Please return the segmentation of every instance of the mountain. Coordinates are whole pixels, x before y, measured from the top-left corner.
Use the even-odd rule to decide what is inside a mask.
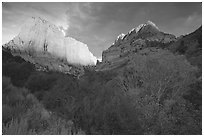
[[[131,30],[129,33],[119,35],[112,46],[103,53],[103,58],[102,63],[98,61],[96,66],[83,66],[84,74],[78,78],[72,75],[50,71],[50,69],[61,71],[60,68],[65,72],[73,74],[72,70],[80,73],[79,66],[71,65],[64,59],[60,59],[59,56],[51,54],[46,50],[41,51],[31,50],[22,49],[12,41],[9,45],[4,45],[2,52],[2,100],[2,118],[3,134],[16,134],[15,130],[19,134],[29,134],[31,130],[36,134],[66,134],[69,130],[73,135],[77,131],[83,131],[87,134],[99,134],[110,135],[114,134],[127,135],[132,134],[157,135],[187,135],[202,134],[202,80],[201,73],[198,73],[198,67],[190,62],[191,57],[202,57],[201,51],[202,45],[201,28],[190,34],[177,38],[173,35],[162,32],[155,24],[150,21]],[[41,70],[46,69],[45,71],[36,71],[35,67]],[[42,48],[47,49],[47,43]],[[59,120],[54,117],[56,117],[64,120]],[[43,105],[38,105],[38,101]],[[48,69],[42,66],[48,66]],[[41,38],[40,36],[36,41]]]
[[[96,73],[115,74],[116,76],[107,82],[108,87],[104,90],[110,92],[122,93],[122,96],[127,97],[129,102],[131,102],[140,114],[138,119],[142,123],[144,134],[201,134],[201,123],[200,121],[202,117],[202,69],[193,64],[200,63],[200,66],[202,66],[201,58],[202,60],[202,37],[201,28],[188,35],[177,38],[173,35],[162,32],[154,23],[149,21],[133,29],[126,34],[119,35],[113,44],[106,50],[102,53],[102,62],[96,65]],[[110,98],[117,101],[122,103],[122,99]],[[92,78],[94,74],[90,74],[92,81],[97,81]],[[195,121],[190,124],[187,122],[191,121]]]
[[[108,68],[120,66],[122,64],[126,63],[129,59],[129,57],[141,50],[146,48],[148,47],[152,47],[153,43],[160,44],[168,44],[176,41],[176,37],[174,35],[165,33],[159,30],[159,29],[153,22],[149,21],[148,21],[144,24],[139,25],[137,28],[134,28],[131,30],[126,34],[120,34],[112,45],[107,50],[103,51],[102,56],[102,64],[101,62],[99,66],[98,64],[97,70],[103,70],[103,68]]]
[[[26,60],[34,64],[39,68],[52,70],[64,72],[68,72],[72,67],[70,66],[80,66],[95,65],[97,59],[88,49],[87,45],[70,37],[65,37],[63,34],[62,29],[47,21],[39,17],[33,17],[28,19],[21,29],[20,33],[10,41],[2,46],[10,50],[12,54],[16,56],[20,56]]]

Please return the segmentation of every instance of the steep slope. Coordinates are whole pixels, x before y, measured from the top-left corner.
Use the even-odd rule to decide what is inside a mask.
[[[202,68],[202,26],[198,28],[198,29],[191,33],[187,35],[180,37],[176,42],[171,44],[168,48],[170,50],[175,53],[177,53],[185,55],[189,62],[193,65],[198,66],[201,70]]]
[[[139,51],[152,45],[148,43],[154,42],[162,44],[165,44],[170,43],[176,41],[176,37],[174,35],[165,33],[159,30],[159,29],[155,24],[150,21],[147,22],[147,23],[139,25],[137,28],[134,28],[126,34],[122,34],[118,36],[117,41],[116,39],[112,46],[103,52],[102,55],[102,63],[100,63],[97,67],[98,70],[105,68],[112,65],[115,67],[120,66],[123,64],[124,64],[130,59],[128,58]]]
[[[39,64],[43,67],[47,67],[48,69],[60,71],[69,71],[70,66],[69,68],[68,64],[71,65],[95,65],[96,63],[96,59],[93,55],[89,50],[86,44],[85,44],[74,39],[70,37],[64,37],[63,33],[62,33],[61,29],[45,20],[40,18],[33,17],[29,19],[28,19],[24,25],[23,26],[19,34],[12,40],[8,43],[4,45],[3,46],[11,50],[12,54],[20,56],[29,61],[35,64]]]

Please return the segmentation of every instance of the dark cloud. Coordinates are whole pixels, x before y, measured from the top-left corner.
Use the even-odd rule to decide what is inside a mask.
[[[120,33],[127,33],[131,29],[149,20],[153,21],[160,29],[166,32],[171,33],[177,36],[189,33],[193,31],[201,25],[202,21],[202,12],[201,3],[129,3],[131,2],[125,3],[120,2],[116,3],[84,3],[79,3],[4,3],[2,7],[3,29],[3,43],[9,40],[19,32],[19,26],[28,18],[32,16],[39,16],[48,20],[53,23],[66,29],[67,29],[67,35],[75,38],[87,44],[90,50],[95,56],[100,57],[103,50],[109,47]]]

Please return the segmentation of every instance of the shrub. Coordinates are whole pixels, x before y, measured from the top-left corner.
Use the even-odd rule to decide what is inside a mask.
[[[10,83],[10,79],[6,77],[3,77],[3,105],[2,112],[3,110],[2,116],[3,124],[2,122],[3,128],[3,134],[19,135],[30,134],[85,134],[82,130],[75,128],[73,122],[71,122],[72,124],[67,120],[62,119],[57,116],[51,116],[51,113],[47,111],[34,95],[24,88],[19,88],[14,86]],[[62,90],[59,93],[63,93],[58,95],[58,92],[56,92],[56,97],[54,93],[53,101],[57,96],[62,102],[62,108],[60,105],[60,113],[69,114],[66,118],[72,117],[71,113],[73,109],[72,106],[74,106],[73,97],[72,99],[70,95],[75,93],[72,89],[77,85],[73,85],[73,83],[76,84],[72,79],[67,86],[65,80],[63,84],[60,79],[54,89],[53,87],[53,91],[57,91],[61,86]],[[71,79],[71,77],[68,77],[67,80]],[[70,91],[70,94],[66,94]],[[69,103],[73,103],[70,106]],[[62,83],[61,85],[58,83]]]
[[[2,121],[4,124],[9,122],[12,118],[12,108],[10,106],[6,105],[2,105]]]
[[[3,118],[2,116],[3,122],[4,124],[8,123],[12,118],[15,119],[17,119],[23,114],[27,111],[27,109],[33,105],[30,101],[26,99],[27,94],[29,93],[28,90],[27,90],[23,88],[19,88],[14,86],[10,83],[8,78],[3,77],[3,82],[2,82],[4,86],[3,87],[2,91],[3,109],[2,107],[3,113]]]
[[[2,91],[7,91],[5,89],[11,84],[10,79],[10,78],[3,76],[2,79]]]
[[[177,52],[181,54],[185,54],[185,53],[188,48],[186,44],[185,45],[184,41],[181,41],[180,44],[177,49]]]
[[[21,63],[13,62],[9,62],[11,63],[6,63],[2,64],[2,74],[5,76],[11,77],[11,79],[12,83],[16,86],[22,87],[27,80],[28,78],[34,70],[34,66],[32,64],[25,62]]]
[[[135,60],[132,64],[125,69],[120,79],[128,93],[135,107],[139,112],[139,120],[141,124],[145,134],[184,134],[201,133],[199,125],[200,125],[195,115],[198,117],[200,117],[201,110],[197,115],[194,110],[188,102],[183,96],[189,91],[190,86],[196,79],[196,75],[197,69],[189,64],[183,56],[176,56],[166,51],[164,51],[157,53],[151,53],[144,57],[145,56],[136,55]],[[143,83],[140,85],[138,85],[138,79]],[[176,111],[172,111],[175,109],[176,107]],[[126,85],[123,83],[128,83]]]
[[[31,90],[31,92],[34,92],[44,90],[49,90],[53,85],[56,80],[56,77],[54,75],[50,75],[46,73],[41,72],[37,72],[33,74],[32,74],[27,81],[25,85],[27,88]]]
[[[84,130],[85,130],[86,134],[141,134],[141,129],[139,123],[137,119],[137,114],[135,110],[132,105],[129,101],[128,97],[124,95],[122,91],[118,87],[117,82],[113,79],[111,80],[105,84],[101,84],[100,87],[98,84],[89,86],[90,91],[86,94],[78,104],[75,110],[74,117],[75,123],[79,126]]]
[[[33,135],[37,133],[33,132],[35,131],[29,130],[28,129],[27,119],[25,118],[21,118],[20,121],[16,120],[13,120],[9,123],[5,125],[3,125],[2,134],[5,135]]]

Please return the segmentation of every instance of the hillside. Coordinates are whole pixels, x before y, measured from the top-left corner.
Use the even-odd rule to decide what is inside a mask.
[[[46,69],[39,68],[37,64],[39,61],[43,66],[50,63],[58,65],[63,61],[56,59],[51,60],[50,54],[41,54],[35,57],[31,56],[33,62],[27,57],[23,57],[21,52],[13,50],[16,48],[6,48],[7,46],[2,47],[2,73],[3,77],[2,82],[3,109],[2,120],[3,134],[78,134],[101,135],[189,135],[202,134],[202,84],[200,60],[202,56],[201,28],[190,34],[178,39],[173,35],[162,32],[154,23],[149,21],[137,27],[126,34],[121,34],[109,48],[103,52],[102,62],[94,66],[89,66],[83,67],[83,74],[78,77],[73,73],[64,73],[64,71],[55,71],[49,67]],[[77,66],[68,64],[73,68]],[[198,59],[198,63],[192,59]],[[42,61],[44,57],[47,58]]]
[[[172,52],[181,54],[185,55],[189,62],[193,65],[198,66],[199,69],[202,69],[202,26],[198,28],[198,29],[191,33],[182,37],[174,43],[169,46],[169,48]]]

